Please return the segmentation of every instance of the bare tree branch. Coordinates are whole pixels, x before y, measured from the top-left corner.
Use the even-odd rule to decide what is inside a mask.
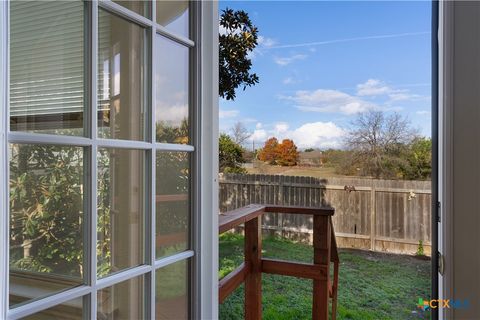
[[[231,129],[231,136],[234,142],[240,145],[244,145],[243,144],[251,135],[246,128],[242,122],[236,122]]]
[[[346,139],[346,144],[354,153],[354,161],[361,164],[363,171],[367,174],[378,178],[392,175],[391,169],[395,163],[401,161],[400,157],[398,156],[403,148],[414,140],[418,135],[417,131],[412,128],[409,120],[397,113],[387,115],[381,111],[370,111],[359,115],[352,123],[353,128],[350,131]]]

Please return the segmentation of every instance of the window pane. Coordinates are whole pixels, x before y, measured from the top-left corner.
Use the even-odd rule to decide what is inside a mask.
[[[98,86],[98,133],[100,138],[106,138],[132,140],[141,140],[145,139],[146,103],[145,67],[146,55],[146,32],[144,28],[101,10],[99,11]]]
[[[97,319],[108,320],[118,320],[145,319],[144,314],[144,278],[143,276],[137,277],[104,289],[100,290],[97,295],[98,303]]]
[[[44,145],[31,145],[11,144],[10,149],[10,296],[10,306],[24,301],[45,296],[81,284],[84,272],[83,253],[83,225],[84,219],[83,188],[83,161],[84,153],[82,147],[67,147]]]
[[[156,138],[158,142],[175,143],[187,144],[189,133],[189,49],[177,43],[157,34],[156,63],[155,77],[156,85]]]
[[[77,298],[51,308],[42,311],[26,317],[21,319],[26,320],[50,320],[54,319],[71,320],[80,320],[84,319],[83,314],[83,298]]]
[[[157,152],[156,173],[156,258],[159,258],[186,250],[189,243],[190,207],[189,195],[190,187],[190,166],[189,153],[185,152]]]
[[[134,0],[127,0],[129,1],[123,0],[113,0],[113,3],[114,2],[121,5],[126,8],[139,14],[146,17],[149,17],[150,8],[149,3],[148,1]]]
[[[83,1],[10,1],[10,8],[10,113],[10,125],[12,131],[24,131],[71,135],[83,135],[84,93],[84,7]]]
[[[156,270],[156,319],[163,320],[177,320],[188,319],[189,313],[189,262],[185,260],[178,262]]]
[[[175,33],[188,37],[189,35],[189,1],[187,0],[166,1],[162,0],[157,0],[156,5],[156,11],[157,23],[165,27]]]
[[[145,152],[140,150],[100,148],[97,156],[98,166],[98,227],[97,231],[98,241],[97,245],[98,263],[98,276],[100,277],[128,268],[144,264],[144,226],[145,216],[144,207],[145,197],[144,193],[145,177],[144,171],[145,163]]]

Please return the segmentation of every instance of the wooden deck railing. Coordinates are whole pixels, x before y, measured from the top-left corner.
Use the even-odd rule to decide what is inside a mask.
[[[334,213],[334,208],[315,208],[257,205],[248,205],[248,206],[219,215],[219,230],[220,234],[244,223],[245,240],[244,247],[244,262],[236,269],[219,281],[219,300],[221,304],[240,284],[245,283],[245,319],[252,320],[260,320],[262,316],[262,302],[261,273],[265,273],[311,279],[313,280],[313,297],[312,320],[328,320],[330,298],[332,302],[331,320],[336,318],[339,259],[331,217]],[[260,217],[266,212],[273,213],[306,214],[313,216],[313,240],[314,258],[313,264],[293,262],[262,258],[261,224]],[[330,265],[332,261],[334,266],[332,280],[330,274]]]

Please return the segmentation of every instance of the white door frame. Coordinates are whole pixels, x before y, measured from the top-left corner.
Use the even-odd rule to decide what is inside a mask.
[[[200,260],[198,281],[200,290],[197,294],[197,298],[194,304],[200,303],[200,319],[218,319],[218,155],[218,138],[219,134],[218,121],[218,1],[201,1],[200,38],[200,51],[199,89],[201,93],[200,118],[201,125],[197,126],[201,131],[196,135],[200,138],[198,152],[200,159],[200,167],[199,196],[201,217],[198,225],[200,246],[197,250]]]

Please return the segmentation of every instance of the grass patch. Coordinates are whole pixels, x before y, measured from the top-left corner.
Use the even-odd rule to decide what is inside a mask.
[[[359,250],[342,249],[339,253],[341,262],[340,267],[337,319],[357,319],[361,320],[396,319],[430,319],[429,311],[425,312],[415,308],[419,298],[428,299],[430,291],[430,261],[416,258],[412,256],[377,253]],[[290,277],[262,274],[263,301],[263,319],[267,320],[288,319],[311,319],[312,293],[312,281]],[[311,246],[271,237],[263,239],[263,257],[304,262],[313,262],[313,251]],[[243,236],[235,234],[227,233],[220,236],[220,277],[224,276],[237,267],[243,260]],[[220,319],[225,320],[243,319],[243,285],[224,301],[220,308]]]

